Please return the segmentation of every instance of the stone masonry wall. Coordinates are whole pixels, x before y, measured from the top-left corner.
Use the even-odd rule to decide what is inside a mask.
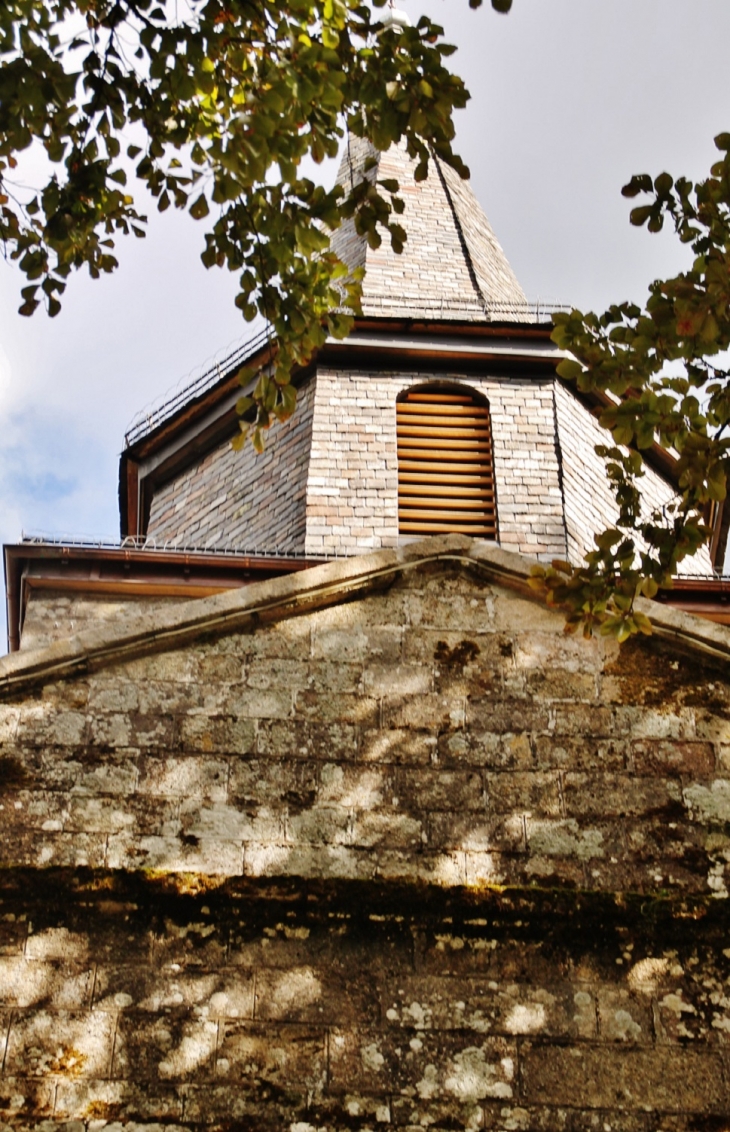
[[[564,637],[561,616],[459,567],[438,566],[405,573],[380,593],[79,674],[0,703],[0,1112],[11,1129],[86,1132],[131,1128],[328,1130],[398,1128],[655,1132],[720,1132],[730,1110],[730,837],[730,681],[723,663],[652,637],[618,648]]]
[[[305,549],[310,554],[354,554],[364,550],[398,545],[396,424],[396,397],[402,390],[425,381],[423,375],[346,373],[320,369],[317,374],[311,456],[307,486],[307,529]],[[478,378],[453,375],[448,379],[479,391],[489,400],[491,412],[500,545],[544,560],[565,555],[566,545],[555,438],[552,382],[518,378]]]
[[[227,442],[214,450],[164,486],[153,496],[147,534],[161,545],[165,544],[215,548],[227,546],[253,550],[302,551],[304,541],[305,512],[304,503],[308,456],[311,436],[314,384],[312,380],[299,391],[296,413],[287,422],[274,424],[268,436],[265,451],[259,456],[249,443],[238,453]]]
[[[569,390],[556,382],[556,420],[562,455],[563,479],[569,560],[579,564],[587,552],[595,547],[594,534],[612,525],[618,512],[606,476],[604,461],[595,453],[595,446],[610,443],[610,436]],[[670,485],[648,466],[640,485],[647,512],[661,507],[673,498],[674,492]],[[680,563],[679,573],[713,573],[708,552],[706,548],[693,558]]]

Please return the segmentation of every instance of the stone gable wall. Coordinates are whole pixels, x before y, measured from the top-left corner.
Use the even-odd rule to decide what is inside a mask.
[[[307,554],[349,554],[398,545],[397,494],[396,401],[399,392],[425,381],[424,375],[349,373],[318,369],[311,456],[307,489]],[[448,379],[476,390],[490,401],[500,544],[508,549],[547,560],[567,553],[556,448],[552,382],[518,378],[479,378],[451,375]]]
[[[719,1129],[730,1108],[730,924],[727,879],[730,856],[730,681],[721,664],[652,638],[625,647],[564,637],[560,615],[457,568],[409,573],[380,594],[81,674],[0,706],[0,1112],[11,1127],[100,1131],[108,1121],[145,1127],[324,1130],[405,1128],[654,1132]]]
[[[138,616],[148,616],[160,610],[180,604],[184,599],[176,597],[122,597],[38,589],[34,587],[30,590],[24,616],[20,644],[20,650],[36,649],[57,641],[61,641],[92,628],[126,623]]]
[[[147,535],[159,544],[202,547],[233,547],[241,549],[276,551],[302,551],[305,521],[304,496],[312,425],[313,385],[311,381],[299,391],[296,414],[285,423],[275,423],[268,435],[265,453],[258,455],[248,443],[241,452],[235,452],[227,441],[158,490],[153,497]]]

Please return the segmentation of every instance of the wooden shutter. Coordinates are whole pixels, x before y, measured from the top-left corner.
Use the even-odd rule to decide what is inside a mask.
[[[480,538],[497,539],[497,521],[489,408],[467,390],[422,386],[408,392],[397,404],[397,442],[399,489],[399,529],[402,534],[464,533]]]

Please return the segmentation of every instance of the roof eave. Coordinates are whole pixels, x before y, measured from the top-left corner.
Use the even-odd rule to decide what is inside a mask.
[[[13,652],[19,650],[27,602],[33,589],[39,589],[102,596],[204,598],[257,581],[300,571],[321,563],[323,559],[282,555],[125,547],[95,547],[50,543],[18,543],[4,546],[6,590],[8,651]]]

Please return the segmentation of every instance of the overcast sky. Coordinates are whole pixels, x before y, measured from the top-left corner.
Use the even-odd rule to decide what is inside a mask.
[[[451,61],[472,92],[472,102],[458,117],[458,147],[472,170],[472,184],[528,296],[596,308],[627,298],[641,299],[650,280],[682,267],[682,251],[669,235],[654,236],[628,226],[629,204],[619,192],[632,173],[668,171],[697,178],[707,173],[714,156],[713,135],[730,128],[730,84],[727,67],[730,9],[727,0],[515,0],[512,14],[500,17],[488,5],[472,12],[466,0],[399,0],[414,20],[423,10],[444,24],[448,39],[460,48]],[[16,315],[22,278],[13,266],[0,261],[0,541],[17,541],[22,531],[118,536],[116,468],[125,428],[137,411],[247,333],[233,304],[235,277],[202,268],[203,225],[171,211],[153,219],[148,239],[121,245],[119,273],[96,282],[81,276],[71,280],[60,316],[52,322],[40,311],[29,320]]]

